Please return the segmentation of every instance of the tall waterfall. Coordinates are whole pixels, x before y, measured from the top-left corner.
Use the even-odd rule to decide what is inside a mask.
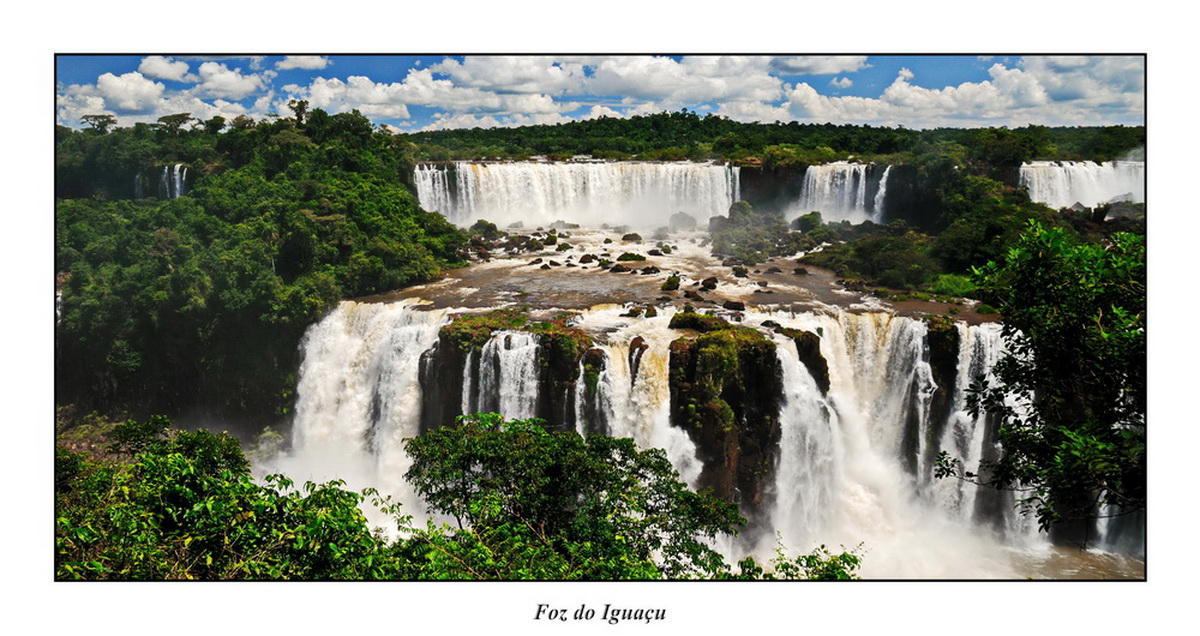
[[[402,477],[411,462],[403,449],[403,439],[419,435],[422,398],[418,377],[420,355],[436,343],[439,329],[448,316],[442,311],[423,311],[415,303],[367,304],[344,302],[321,321],[310,327],[302,342],[303,361],[300,368],[290,451],[265,466],[264,470],[281,471],[296,481],[343,479],[351,489],[373,487],[405,504],[406,513],[419,514],[424,508]]]
[[[159,191],[160,197],[167,199],[172,199],[186,194],[186,189],[187,167],[182,164],[175,164],[172,166],[163,166],[159,182]]]
[[[667,226],[671,215],[682,211],[702,221],[726,213],[738,196],[738,168],[707,163],[605,162],[552,163],[538,162],[484,163],[458,162],[451,165],[421,165],[414,171],[420,205],[427,210],[440,212],[455,224],[466,225],[477,219],[487,219],[503,227],[519,221],[527,227],[550,224],[558,220],[594,227],[604,224],[648,228]]]
[[[1028,188],[1030,199],[1057,209],[1071,206],[1077,203],[1091,207],[1117,200],[1145,202],[1145,163],[1140,161],[1115,161],[1099,163],[1088,161],[1076,162],[1066,161],[1060,162],[1038,161],[1022,165],[1019,172],[1020,184]]]
[[[891,166],[884,167],[881,173],[879,165],[840,161],[810,166],[806,169],[799,199],[787,216],[792,218],[818,210],[825,221],[850,221],[856,223],[867,220],[882,221],[887,178]]]
[[[479,379],[477,383],[467,380],[472,384],[477,384],[479,388],[474,405],[467,413],[496,412],[514,419],[525,419],[535,416],[538,396],[538,340],[533,334],[521,332],[499,331],[480,350],[478,371]],[[468,376],[474,371],[468,367],[464,376]]]
[[[817,313],[746,311],[744,324],[771,333],[781,369],[783,392],[779,415],[780,432],[773,477],[758,514],[771,531],[735,539],[723,546],[731,560],[752,552],[763,561],[771,556],[776,534],[790,552],[807,551],[818,545],[853,547],[861,542],[869,553],[861,573],[871,577],[1018,577],[1001,546],[1025,549],[1047,545],[1032,519],[1018,515],[1009,496],[963,482],[932,479],[932,460],[942,449],[963,460],[965,469],[976,472],[980,461],[994,456],[994,423],[966,414],[966,387],[974,377],[988,374],[1003,350],[998,325],[957,326],[958,352],[950,351],[951,377],[936,375],[931,364],[928,332],[924,322],[883,313],[851,313],[833,309]],[[424,400],[419,368],[424,354],[437,348],[439,328],[452,318],[452,310],[428,310],[412,301],[392,304],[344,303],[309,330],[304,340],[291,450],[268,466],[298,480],[344,478],[351,487],[373,486],[405,503],[407,513],[419,516],[425,511],[401,477],[409,464],[401,440],[419,434]],[[648,319],[623,316],[619,307],[599,307],[583,312],[576,326],[593,336],[603,369],[587,388],[580,362],[572,414],[562,426],[633,438],[640,446],[664,448],[684,481],[694,485],[702,469],[693,439],[670,421],[670,343],[682,334],[668,327],[672,309]],[[539,399],[539,341],[532,332],[498,331],[479,349],[459,359],[463,395],[443,396],[466,411],[497,411],[510,418],[530,417]],[[825,393],[800,358],[795,342],[767,328],[766,321],[818,334],[829,377]],[[1114,546],[1128,532],[1113,530],[1106,543]],[[939,390],[949,396],[947,404],[934,408]],[[584,422],[586,408],[595,409],[594,421]]]

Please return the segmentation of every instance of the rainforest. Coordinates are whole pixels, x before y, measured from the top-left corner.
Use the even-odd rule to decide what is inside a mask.
[[[1144,578],[1146,482],[1146,208],[1144,126],[929,128],[740,121],[686,110],[543,125],[399,133],[354,110],[333,113],[296,99],[284,115],[197,118],[182,112],[127,126],[101,113],[55,129],[55,579],[60,580],[681,580]]]

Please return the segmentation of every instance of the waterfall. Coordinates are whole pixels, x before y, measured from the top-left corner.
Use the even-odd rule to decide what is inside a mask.
[[[996,422],[966,413],[967,388],[976,377],[988,377],[1004,350],[999,325],[957,326],[957,351],[948,348],[952,377],[932,369],[929,331],[924,322],[881,312],[856,313],[831,308],[818,312],[747,310],[742,323],[771,336],[782,374],[778,445],[767,470],[764,499],[752,504],[759,529],[720,545],[729,560],[752,553],[763,563],[772,556],[777,536],[789,553],[804,553],[819,545],[851,548],[862,542],[868,554],[861,574],[872,577],[1018,577],[1008,548],[1041,550],[1049,544],[1032,517],[1019,515],[1012,495],[952,479],[932,480],[932,459],[941,449],[962,460],[964,469],[977,473],[980,462],[996,458]],[[401,440],[419,434],[423,406],[420,363],[452,359],[424,354],[439,349],[439,331],[455,310],[427,310],[415,301],[386,304],[343,302],[304,337],[291,449],[265,467],[299,480],[345,479],[351,488],[373,486],[405,503],[407,513],[419,514],[425,510],[401,477],[409,464]],[[671,308],[650,319],[630,317],[625,307],[601,306],[582,311],[574,326],[593,336],[592,361],[599,374],[586,382],[583,360],[574,390],[574,421],[563,421],[562,428],[632,438],[641,448],[663,448],[684,481],[694,486],[705,468],[693,436],[671,422],[671,343],[685,334],[669,327]],[[439,397],[466,412],[499,412],[510,419],[534,417],[545,376],[540,368],[538,335],[529,332],[497,330],[480,349],[461,356],[462,394]],[[1131,554],[1144,536],[1140,518],[1123,517],[1097,526],[1100,547]],[[829,372],[824,392],[791,338],[782,336],[778,326],[815,333]],[[931,396],[941,390],[948,395],[941,407]]]
[[[889,164],[885,169],[880,179],[877,193],[874,199],[871,220],[877,223],[882,223],[884,219],[884,206],[886,198],[887,182],[892,167]]]
[[[163,166],[159,181],[159,193],[161,198],[168,199],[172,199],[186,194],[186,187],[187,167],[182,164],[175,164],[172,166]],[[140,187],[140,181],[137,185]]]
[[[324,319],[310,327],[300,344],[303,358],[299,373],[290,450],[264,467],[264,472],[282,472],[297,482],[343,479],[352,490],[372,486],[404,503],[406,513],[419,513],[425,509],[402,476],[410,464],[402,440],[419,434],[422,395],[418,375],[420,355],[437,342],[439,328],[448,319],[444,311],[422,311],[416,303],[372,304],[343,302]]]
[[[708,163],[604,162],[553,163],[545,162],[520,162],[498,163],[457,162],[451,165],[424,164],[415,169],[415,178],[419,200],[423,209],[440,212],[455,224],[468,225],[475,220],[486,219],[503,227],[519,221],[526,226],[547,225],[559,220],[592,227],[608,224],[650,229],[669,225],[670,216],[682,211],[702,221],[714,216],[726,214],[738,195],[738,168]]]
[[[786,216],[790,219],[818,210],[825,221],[840,221],[845,220],[857,223],[867,220],[879,221],[882,217],[884,192],[890,165],[877,177],[873,177],[879,170],[872,164],[866,164],[841,161],[826,164],[807,166],[798,200]]]
[[[977,525],[974,519],[929,493],[943,489],[943,480],[932,482],[922,477],[930,468],[923,458],[935,453],[923,447],[933,424],[928,397],[934,387],[925,353],[926,328],[922,322],[881,313],[820,315],[777,312],[769,318],[785,326],[821,334],[821,352],[829,364],[830,390],[824,396],[798,358],[791,339],[775,339],[784,378],[784,400],[780,413],[781,435],[771,522],[784,547],[794,554],[821,545],[851,548],[862,542],[867,553],[861,573],[866,577],[978,577],[1013,576],[1012,566],[996,553],[997,537]],[[988,367],[996,359],[995,340],[974,337],[964,359],[977,371]],[[774,538],[765,538],[757,548],[759,554],[769,554]],[[952,488],[977,488],[957,483]],[[959,367],[960,378],[969,370]]]
[[[467,412],[497,412],[509,419],[526,419],[536,416],[539,373],[537,336],[530,333],[510,331],[497,331],[484,346],[479,355],[479,398],[474,409]]]
[[[1073,162],[1037,161],[1021,165],[1019,173],[1020,184],[1028,189],[1030,198],[1034,201],[1058,209],[1079,203],[1088,208],[1114,201],[1125,200],[1136,202],[1145,202],[1145,163],[1140,161],[1112,161],[1099,164],[1091,161]]]

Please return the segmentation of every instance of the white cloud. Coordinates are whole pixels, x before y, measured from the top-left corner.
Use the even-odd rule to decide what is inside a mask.
[[[590,94],[618,95],[682,105],[710,101],[749,100],[754,101],[771,101],[780,98],[783,84],[780,79],[769,74],[770,58],[758,56],[688,56],[679,61],[666,57],[632,56],[615,56],[603,59],[594,67],[594,73],[583,89]]]
[[[294,56],[288,55],[282,60],[276,63],[275,68],[279,70],[297,69],[316,70],[320,70],[324,69],[331,64],[330,60],[323,56],[308,55]]]
[[[581,117],[581,119],[586,120],[597,119],[602,117],[621,118],[625,118],[625,115],[620,112],[609,107],[597,104],[592,106],[588,113]]]
[[[1144,58],[1137,56],[1104,56],[1092,57],[1070,56],[1027,56],[1020,61],[1020,66],[1040,83],[1053,99],[1062,101],[1079,100],[1085,103],[1097,104],[1121,100],[1132,96],[1136,102],[1141,102],[1144,93],[1145,69]]]
[[[443,113],[438,113],[433,116],[433,122],[419,129],[422,131],[453,129],[459,129],[479,127],[487,128],[494,127],[503,127],[502,123],[493,116],[479,116],[468,114],[458,114],[450,115]]]
[[[335,112],[344,112],[356,108],[365,115],[401,119],[409,117],[408,106],[416,105],[437,108],[457,113],[487,113],[512,117],[525,117],[532,121],[561,121],[560,114],[577,109],[579,104],[572,102],[560,102],[545,94],[497,93],[472,87],[457,86],[452,80],[436,78],[432,69],[411,70],[402,83],[378,83],[365,76],[350,76],[345,81],[335,78],[316,78],[306,87],[289,84],[283,88],[290,93],[307,98],[312,107]]]
[[[240,69],[232,69],[221,63],[211,61],[202,63],[199,69],[200,82],[197,87],[200,92],[212,97],[232,99],[241,99],[249,96],[266,87],[263,78],[256,74],[243,75]]]
[[[165,87],[162,83],[149,80],[140,73],[135,71],[117,76],[111,73],[105,73],[98,77],[95,91],[103,98],[107,108],[120,112],[142,112],[152,109],[164,93]]]
[[[154,55],[144,58],[139,65],[138,71],[148,77],[184,82],[193,82],[197,80],[196,76],[188,74],[189,66],[186,62],[173,60],[163,56]]]
[[[848,88],[853,85],[853,81],[845,77],[835,78],[830,80],[830,85],[834,87],[839,89],[843,89]]]
[[[836,74],[854,72],[870,67],[867,63],[868,56],[787,56],[774,58],[771,63],[772,70],[786,74]]]
[[[774,106],[761,102],[740,101],[738,102],[728,102],[721,104],[717,114],[741,122],[762,122],[789,121],[793,119],[786,106]]]
[[[445,74],[451,77],[457,85],[509,92],[559,94],[578,91],[585,79],[584,64],[576,62],[561,62],[552,57],[538,56],[467,56],[461,62],[450,57],[428,68],[434,72]]]

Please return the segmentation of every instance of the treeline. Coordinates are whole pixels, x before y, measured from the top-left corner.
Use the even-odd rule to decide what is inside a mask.
[[[976,150],[980,157],[998,165],[1017,165],[1030,159],[1111,161],[1145,144],[1145,127],[1060,127],[1030,126],[1011,130],[1003,128],[918,130],[848,124],[744,123],[711,114],[703,116],[687,110],[624,118],[604,117],[560,124],[501,128],[477,128],[409,133],[406,138],[417,145],[417,157],[424,161],[435,161],[542,156],[561,158],[584,154],[603,159],[680,160],[723,160],[771,166],[806,165],[855,157],[867,160],[897,155],[914,155],[931,146],[949,143]]]
[[[733,504],[687,489],[661,449],[640,450],[632,440],[545,430],[537,420],[505,422],[495,414],[468,417],[405,443],[413,464],[404,476],[434,512],[457,523],[413,525],[408,511],[374,491],[348,492],[341,482],[296,486],[280,475],[254,480],[237,441],[221,433],[172,431],[166,418],[124,422],[111,429],[106,459],[58,448],[55,465],[55,580],[459,580],[852,579],[861,562],[856,550],[834,554],[823,547],[791,558],[779,552],[768,571],[748,557],[733,570],[711,546],[714,538],[734,534],[744,523]],[[372,528],[362,510],[376,510],[387,520]]]
[[[185,114],[163,117],[156,123],[116,129],[111,117],[93,116],[84,131],[56,128],[56,272],[60,299],[56,337],[56,402],[114,413],[182,413],[202,406],[213,415],[229,411],[260,422],[290,407],[297,345],[304,328],[340,299],[375,294],[429,279],[456,262],[465,237],[438,214],[423,212],[403,181],[411,172],[411,146],[375,127],[357,112],[332,115],[297,104],[295,116],[259,122],[243,117],[198,122]],[[186,195],[167,199],[156,187],[166,165],[174,178],[174,164],[187,167]]]

